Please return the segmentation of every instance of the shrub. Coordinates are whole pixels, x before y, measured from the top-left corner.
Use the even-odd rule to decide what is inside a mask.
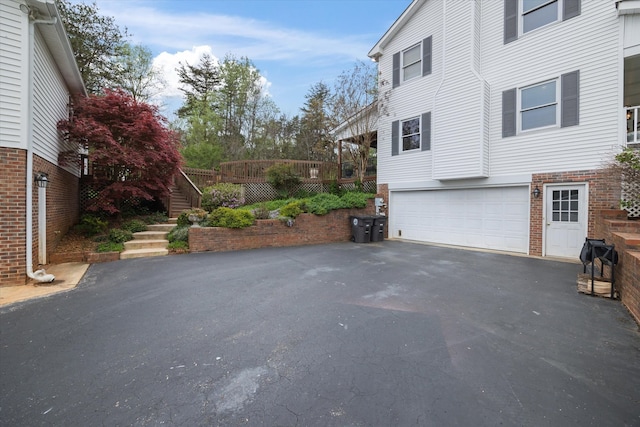
[[[132,219],[122,224],[121,227],[124,230],[132,232],[132,233],[146,231],[147,227],[146,223],[141,220],[136,219]]]
[[[629,148],[625,148],[623,151],[616,155],[613,161],[610,165],[611,174],[618,179],[619,179],[623,197],[620,202],[621,208],[631,211],[635,208],[640,206],[640,150]]]
[[[188,242],[188,234],[189,226],[175,226],[169,233],[167,238],[170,243],[177,242]]]
[[[208,219],[206,226],[236,228],[244,228],[253,225],[255,218],[251,212],[247,210],[238,210],[225,207],[221,207],[211,212]]]
[[[266,172],[267,181],[273,186],[280,196],[281,198],[290,197],[294,192],[296,188],[300,185],[302,181],[299,175],[296,173],[293,165],[288,163],[277,163],[267,169]]]
[[[119,228],[114,228],[109,231],[109,241],[115,243],[123,243],[125,242],[133,239],[133,236],[131,232],[127,230],[117,229]]]
[[[142,220],[147,224],[152,224],[163,223],[168,221],[168,218],[166,214],[162,212],[155,212],[151,214],[143,217]]]
[[[245,200],[242,196],[242,186],[237,184],[225,183],[220,183],[204,189],[202,199],[202,207],[209,212],[220,207],[236,208],[245,204]]]
[[[182,227],[191,225],[190,224],[190,222],[188,218],[188,213],[186,212],[184,212],[180,214],[177,219],[177,226]]]
[[[304,201],[300,200],[299,201],[295,201],[288,204],[284,206],[280,209],[280,216],[290,218],[296,218],[297,216],[305,211],[305,205]]]
[[[106,233],[108,226],[108,222],[101,219],[95,215],[86,214],[81,217],[80,223],[76,225],[75,229],[82,234],[88,237],[94,236],[98,234]]]
[[[346,208],[362,208],[366,207],[368,199],[375,197],[375,195],[370,193],[354,192],[348,192],[343,194],[340,198],[344,203]]]
[[[258,206],[250,210],[256,219],[269,219],[270,217],[270,211],[267,207],[266,203],[260,203]]]
[[[183,251],[187,251],[189,250],[189,246],[188,242],[184,241],[175,241],[168,244],[167,248],[171,250]]]
[[[121,252],[125,249],[123,243],[119,243],[113,242],[109,241],[111,242],[105,242],[98,245],[96,249],[97,252]]]
[[[339,209],[347,207],[344,201],[338,196],[331,194],[325,193],[321,193],[307,200],[306,204],[307,212],[312,213],[318,215],[323,215],[327,214],[331,210]]]

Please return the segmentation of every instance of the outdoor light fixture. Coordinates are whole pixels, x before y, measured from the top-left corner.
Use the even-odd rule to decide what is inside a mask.
[[[48,179],[48,174],[41,172],[39,172],[35,177],[35,181],[38,187],[40,188],[44,188],[46,189],[49,185],[50,181]]]
[[[537,185],[532,192],[532,194],[534,197],[535,198],[539,198],[541,192]]]

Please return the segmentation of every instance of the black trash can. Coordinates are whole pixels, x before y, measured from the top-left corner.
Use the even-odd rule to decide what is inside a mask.
[[[371,242],[379,242],[384,240],[384,229],[387,222],[387,216],[378,215],[378,216],[373,217],[373,221],[371,235]]]
[[[358,243],[369,243],[371,240],[371,233],[373,222],[373,217],[367,216],[350,216],[351,230],[351,241]]]

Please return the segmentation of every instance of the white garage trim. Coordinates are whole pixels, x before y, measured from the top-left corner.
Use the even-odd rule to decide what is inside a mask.
[[[530,191],[528,186],[521,186],[412,191],[389,191],[389,237],[426,242],[524,253],[528,253],[529,241]]]

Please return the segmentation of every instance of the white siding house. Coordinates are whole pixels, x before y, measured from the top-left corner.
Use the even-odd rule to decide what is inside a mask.
[[[389,197],[389,237],[558,257],[577,257],[586,236],[592,231],[594,210],[618,206],[619,196],[602,167],[626,144],[638,142],[633,132],[640,102],[640,26],[638,1],[541,0],[535,2],[520,0],[414,0],[368,54],[379,66],[381,95],[388,101],[378,121],[378,190]]]
[[[78,147],[68,145],[57,132],[57,122],[69,116],[70,98],[74,95],[87,95],[65,31],[53,0],[0,0],[0,197],[3,202],[0,208],[0,251],[3,255],[0,267],[0,285],[25,283],[26,277],[33,277],[33,267],[47,262],[47,254],[55,244],[55,240],[65,233],[78,219],[79,210],[78,187],[80,170],[78,162],[67,161],[73,153],[77,155]],[[46,177],[49,183],[48,189],[37,187],[36,178]]]

